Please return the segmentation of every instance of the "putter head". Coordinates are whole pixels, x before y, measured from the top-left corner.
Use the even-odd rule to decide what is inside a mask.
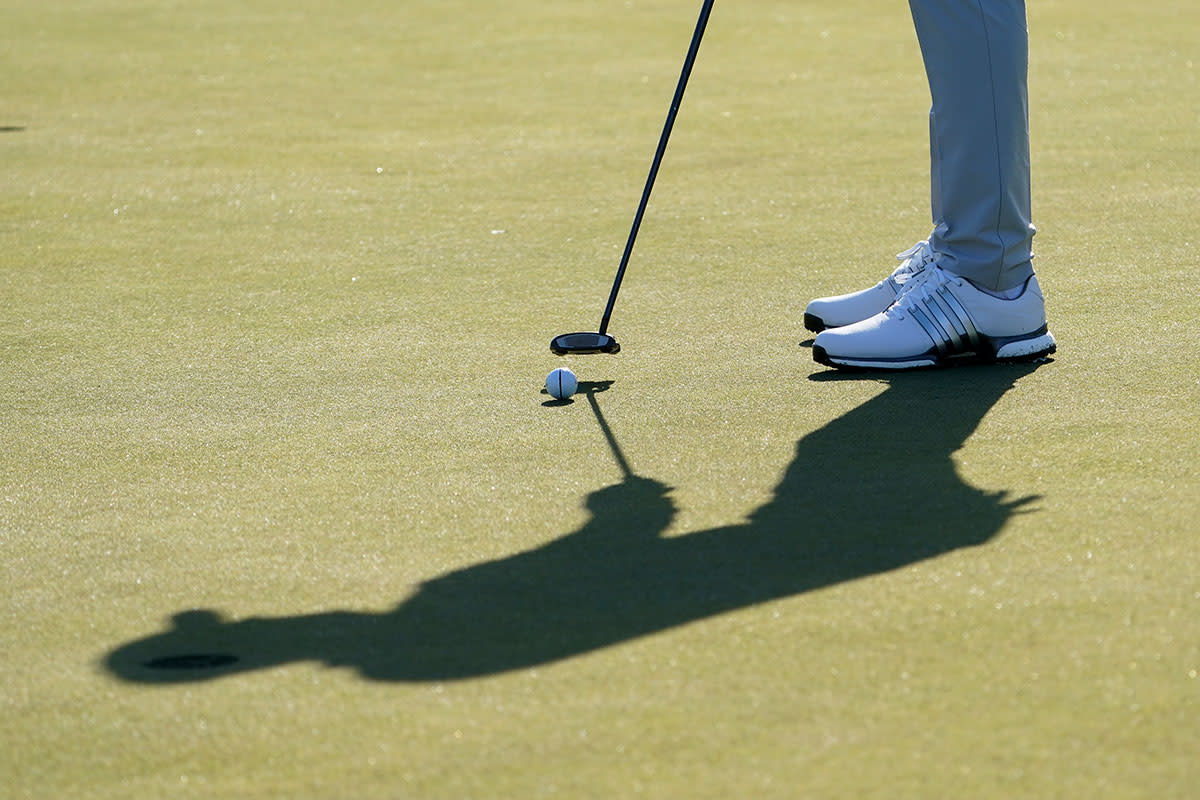
[[[550,348],[555,355],[604,353],[613,354],[620,352],[620,345],[611,335],[594,332],[576,332],[558,335],[551,341]]]

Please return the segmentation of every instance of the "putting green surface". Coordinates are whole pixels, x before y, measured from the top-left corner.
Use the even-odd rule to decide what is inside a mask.
[[[676,0],[616,3],[342,2],[17,2],[6,5],[0,60],[0,587],[0,770],[3,798],[1194,797],[1200,732],[1200,357],[1197,353],[1200,20],[1164,0],[1030,4],[1037,263],[1060,353],[1048,364],[878,376],[843,376],[813,364],[799,320],[810,297],[864,287],[892,269],[891,255],[927,234],[927,88],[906,7],[869,1],[717,3],[612,322],[622,354],[554,359],[551,336],[597,325],[700,5]],[[558,405],[539,391],[546,372],[563,364],[578,372],[584,392]]]

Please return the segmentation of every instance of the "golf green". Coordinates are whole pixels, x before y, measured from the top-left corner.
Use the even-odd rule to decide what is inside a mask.
[[[178,1],[16,0],[5,7],[0,112],[0,641],[0,796],[16,798],[1060,797],[1185,799],[1194,793],[1200,718],[1200,358],[1195,327],[1200,176],[1200,20],[1167,0],[1030,3],[1035,263],[1060,351],[1046,363],[884,375],[839,373],[814,364],[800,317],[809,298],[866,287],[894,268],[892,255],[928,234],[928,91],[907,7],[870,1],[716,3],[611,322],[621,354],[553,357],[550,338],[598,324],[701,3],[676,0],[585,3]],[[541,390],[547,372],[561,365],[577,372],[581,392],[557,403]]]

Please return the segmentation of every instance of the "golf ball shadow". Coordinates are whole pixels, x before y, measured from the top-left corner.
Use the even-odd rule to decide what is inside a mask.
[[[552,397],[549,391],[544,387],[540,390],[540,394],[550,398],[542,403],[542,407],[552,408],[574,405],[576,395],[588,395],[606,391],[615,383],[613,379],[597,381],[579,381],[575,392],[572,396],[560,399]]]

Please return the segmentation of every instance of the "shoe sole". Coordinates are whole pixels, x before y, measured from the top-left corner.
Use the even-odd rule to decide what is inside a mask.
[[[1055,353],[1057,348],[1053,335],[1044,327],[1038,331],[1019,337],[996,337],[980,336],[982,347],[977,351],[939,357],[935,349],[916,356],[897,359],[871,359],[830,355],[823,346],[813,345],[813,357],[815,361],[824,365],[848,371],[891,371],[934,368],[968,364],[989,364],[1024,363],[1041,359]]]
[[[816,333],[819,333],[826,329],[827,327],[823,320],[818,316],[805,312],[803,320],[803,324],[806,330]]]

